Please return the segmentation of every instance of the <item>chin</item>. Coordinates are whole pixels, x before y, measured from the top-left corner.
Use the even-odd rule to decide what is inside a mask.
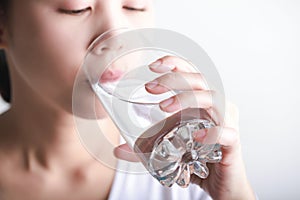
[[[65,102],[65,107],[68,112],[75,116],[86,119],[102,119],[106,117],[107,117],[107,113],[87,82],[86,80],[84,83],[76,86],[76,88],[74,85],[71,101]]]

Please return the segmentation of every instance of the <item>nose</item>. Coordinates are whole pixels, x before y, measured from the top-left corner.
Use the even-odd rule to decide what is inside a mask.
[[[93,50],[97,55],[101,55],[108,52],[108,51],[113,52],[117,52],[123,50],[125,44],[120,37],[117,37],[121,34],[125,32],[129,28],[117,28],[119,29],[115,29],[109,30],[101,34],[93,43]]]
[[[97,1],[98,3],[97,10],[95,10],[95,21],[94,21],[96,29],[96,38],[94,41],[94,45],[96,42],[98,53],[104,52],[110,50],[114,51],[119,50],[123,48],[122,42],[117,36],[122,33],[126,31],[126,29],[130,27],[129,21],[124,13],[122,3],[121,1],[114,1],[108,0],[110,1]]]

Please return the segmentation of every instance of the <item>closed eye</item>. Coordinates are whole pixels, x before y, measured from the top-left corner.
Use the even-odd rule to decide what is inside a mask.
[[[85,7],[87,8],[73,10],[63,9],[59,9],[59,13],[60,12],[64,14],[75,15],[79,15],[84,13],[85,12],[90,10],[91,8],[89,7]]]
[[[123,6],[124,9],[131,11],[136,11],[143,12],[147,9],[143,8],[136,8],[127,6]]]

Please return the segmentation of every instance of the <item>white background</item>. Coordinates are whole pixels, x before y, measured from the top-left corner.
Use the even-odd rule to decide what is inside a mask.
[[[249,178],[260,199],[300,199],[300,153],[299,149],[300,132],[299,128],[300,102],[300,81],[299,77],[300,59],[300,1],[296,0],[176,0],[155,0],[157,12],[156,14],[158,27],[170,29],[184,34],[200,44],[213,60],[222,78],[227,96],[240,107],[240,128],[243,152]],[[0,112],[4,107],[0,101]]]
[[[157,26],[177,31],[191,38],[204,48],[214,62],[222,78],[226,94],[231,100],[239,106],[240,112],[240,131],[243,148],[243,153],[249,179],[260,199],[272,200],[277,199],[300,199],[300,152],[299,148],[300,132],[299,128],[300,122],[300,78],[300,20],[300,1],[296,0],[155,0],[157,7]]]

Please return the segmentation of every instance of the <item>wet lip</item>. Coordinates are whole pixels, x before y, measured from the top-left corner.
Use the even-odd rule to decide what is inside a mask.
[[[112,82],[117,80],[121,78],[124,73],[124,71],[120,70],[106,70],[102,75],[99,80],[102,83],[108,82]]]

